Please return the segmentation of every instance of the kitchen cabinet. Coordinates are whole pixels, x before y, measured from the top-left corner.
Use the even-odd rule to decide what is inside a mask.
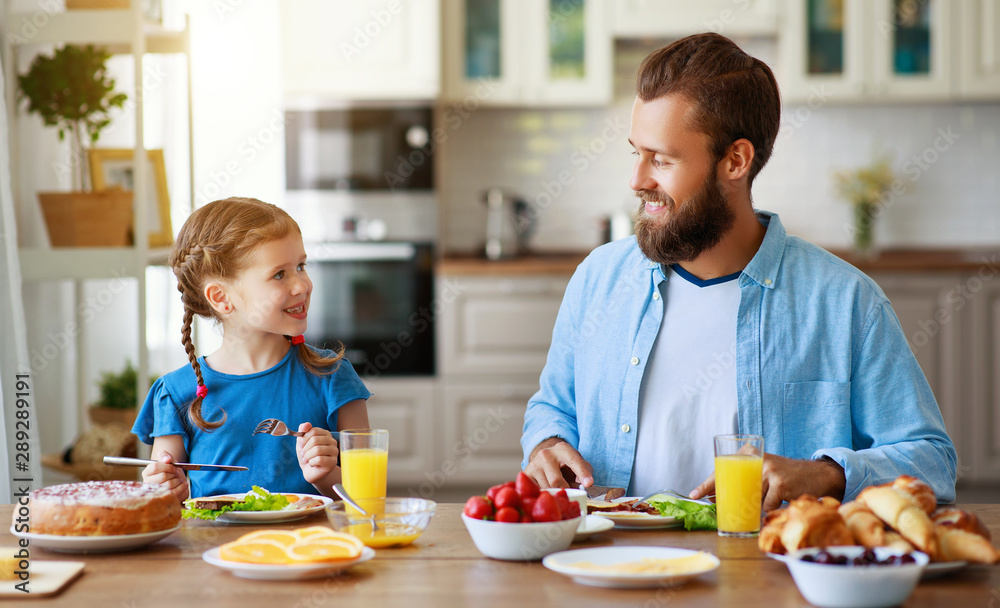
[[[313,101],[392,100],[435,99],[440,91],[440,0],[283,0],[281,4],[282,60],[284,76],[284,91],[287,97],[303,102]]]
[[[959,16],[959,30],[960,60],[958,64],[958,92],[962,99],[1000,99],[1000,0],[960,0],[958,4]]]
[[[391,458],[389,484],[394,486],[417,483],[424,479],[423,473],[436,467],[436,443],[441,440],[435,436],[435,429],[440,428],[442,421],[435,419],[435,407],[437,384],[433,378],[365,378],[364,383],[373,394],[367,403],[369,423],[374,428],[383,428],[389,430],[389,447]]]
[[[618,0],[613,3],[614,10],[612,32],[615,37],[681,37],[698,32],[713,31],[727,36],[742,35],[776,35],[778,25],[778,0],[702,0],[696,3],[685,0]]]
[[[936,397],[949,433],[955,443],[959,458],[958,477],[960,483],[1000,482],[1000,420],[995,413],[1000,411],[1000,376],[996,373],[1000,366],[1000,284],[992,280],[1000,274],[1000,265],[984,262],[978,267],[956,272],[870,272],[870,276],[882,287],[899,319],[905,335]],[[891,407],[891,397],[887,397],[886,408]]]
[[[444,101],[464,104],[473,109],[479,105],[500,106],[571,106],[608,104],[612,94],[612,43],[607,19],[608,8],[603,0],[443,0]]]
[[[780,84],[785,100],[818,103],[852,101],[929,101],[950,99],[954,94],[952,62],[956,62],[953,23],[957,18],[958,3],[939,0],[785,0],[784,22],[780,39]]]
[[[569,278],[569,274],[531,276],[510,275],[498,276],[466,275],[438,278],[451,281],[457,295],[452,302],[444,303],[438,318],[439,369],[441,385],[443,425],[441,472],[448,473],[448,482],[497,483],[511,479],[521,466],[520,438],[527,401],[538,389],[539,378],[546,359],[557,314]]]

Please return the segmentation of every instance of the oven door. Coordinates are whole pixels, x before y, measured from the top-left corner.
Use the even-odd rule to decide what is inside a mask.
[[[369,379],[382,376],[431,376],[435,374],[434,319],[431,309],[433,294],[433,246],[429,243],[401,242],[331,242],[307,246],[307,268],[313,283],[306,340],[309,344],[325,348],[345,347],[346,355],[361,376]]]

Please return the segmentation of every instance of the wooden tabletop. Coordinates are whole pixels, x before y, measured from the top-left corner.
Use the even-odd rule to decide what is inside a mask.
[[[712,532],[689,532],[674,530],[610,530],[571,548],[623,545],[669,546],[705,550],[719,556],[722,565],[715,571],[677,588],[608,589],[583,586],[543,567],[539,562],[526,563],[497,561],[483,557],[474,546],[460,518],[461,504],[441,504],[425,534],[411,547],[378,550],[375,558],[338,576],[306,581],[261,581],[241,579],[202,561],[202,552],[259,527],[184,520],[179,531],[149,547],[125,553],[82,555],[52,553],[32,546],[31,560],[78,560],[86,562],[85,573],[57,596],[33,599],[35,605],[99,608],[195,607],[200,608],[307,608],[330,605],[372,607],[403,606],[407,608],[463,606],[517,608],[540,606],[621,606],[667,608],[671,606],[727,606],[779,608],[809,606],[797,590],[784,564],[760,555],[754,539],[725,539]],[[909,608],[935,606],[992,608],[1000,604],[1000,566],[970,566],[945,578],[923,581],[905,604]],[[1000,538],[1000,505],[973,505],[964,507],[979,514],[996,538]],[[309,519],[267,527],[290,528],[326,523],[322,514]],[[13,545],[17,539],[5,530],[0,545]],[[10,519],[12,505],[0,505],[0,518]]]

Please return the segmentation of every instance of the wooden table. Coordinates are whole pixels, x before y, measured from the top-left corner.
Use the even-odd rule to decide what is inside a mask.
[[[425,534],[411,547],[379,550],[374,560],[356,566],[344,575],[309,581],[281,582],[245,580],[203,562],[202,552],[256,528],[186,520],[178,532],[142,550],[114,554],[68,555],[32,548],[32,560],[85,560],[85,573],[57,596],[32,600],[37,604],[95,608],[125,608],[170,607],[225,608],[229,607],[310,608],[316,606],[403,606],[407,608],[463,606],[517,608],[540,606],[622,606],[661,608],[676,606],[727,606],[775,608],[809,606],[799,594],[784,564],[760,555],[755,540],[725,539],[712,532],[689,532],[673,530],[614,530],[597,535],[573,548],[621,545],[673,546],[710,551],[722,559],[720,569],[678,588],[626,590],[583,587],[537,563],[502,562],[482,557],[471,541],[460,518],[461,504],[441,504]],[[1000,608],[1000,566],[973,566],[944,578],[922,582],[904,606],[911,608],[930,606]],[[1000,538],[1000,505],[974,505],[964,507],[979,514],[996,538]],[[286,529],[326,523],[321,514],[303,521],[267,526]],[[9,521],[13,506],[0,504],[0,518]],[[0,544],[8,545],[17,540],[6,530]]]

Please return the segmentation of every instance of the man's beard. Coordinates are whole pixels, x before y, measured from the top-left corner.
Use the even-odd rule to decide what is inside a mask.
[[[669,196],[654,190],[643,190],[635,193],[641,200],[638,218],[635,225],[638,245],[645,256],[652,261],[668,266],[679,262],[693,260],[702,253],[718,244],[735,223],[735,214],[728,204],[714,175],[709,175],[699,192],[679,205]],[[652,216],[644,212],[645,201],[666,202],[666,212]]]

